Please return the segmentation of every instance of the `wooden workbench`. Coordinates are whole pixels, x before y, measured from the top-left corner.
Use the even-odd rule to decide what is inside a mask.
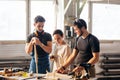
[[[47,80],[45,79],[50,80],[54,80],[52,79],[57,80],[74,80],[70,77],[72,76],[69,76],[66,74],[52,73],[49,73],[45,74],[38,74],[39,79],[37,80]],[[13,76],[7,77],[0,75],[0,80],[36,80],[37,78],[36,79],[36,74],[32,74],[34,75],[30,77],[17,76]]]

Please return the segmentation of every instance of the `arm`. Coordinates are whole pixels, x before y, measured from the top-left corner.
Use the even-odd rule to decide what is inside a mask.
[[[100,46],[99,40],[98,39],[94,37],[94,38],[91,39],[89,45],[90,43],[90,45],[92,52],[93,57],[87,62],[91,64],[92,65],[93,65],[98,62],[99,58]]]
[[[93,57],[86,63],[90,63],[88,64],[93,65],[98,62],[99,58],[99,52],[93,52]],[[77,72],[75,71],[79,72],[84,69],[83,66],[78,66],[72,70],[74,71],[72,72]]]
[[[51,53],[52,49],[52,41],[47,41],[47,45],[44,45],[38,38],[34,37],[32,39],[32,43],[35,44],[39,45],[45,52],[50,53]]]
[[[79,52],[75,49],[74,48],[72,53],[67,60],[63,65],[62,67],[61,65],[60,69],[59,67],[57,71],[59,73],[64,73],[64,71],[69,65],[69,64],[73,62],[78,53]]]
[[[57,52],[57,44],[53,42],[52,43],[52,52],[50,54],[50,60],[54,61],[56,58],[55,59]]]
[[[40,46],[45,52],[50,53],[52,52],[52,41],[48,41],[46,46],[45,44],[44,46],[44,44],[40,42],[39,44]]]
[[[29,53],[32,52],[33,48],[33,44],[31,40],[29,43],[26,43],[25,47],[25,51],[27,54],[31,54]]]
[[[67,45],[65,49],[64,56],[63,55],[64,62],[64,64],[69,57],[71,53],[71,50],[69,46]]]
[[[90,63],[92,65],[93,65],[98,62],[99,58],[99,52],[93,52],[93,57],[87,62]]]
[[[79,52],[75,49],[74,48],[72,53],[67,60],[65,64],[64,62],[63,66],[66,68],[68,65],[69,67],[69,63],[70,65],[74,60],[78,53]]]
[[[33,45],[35,44],[39,45],[42,49],[48,53],[51,53],[52,49],[52,41],[48,41],[46,46],[45,44],[44,46],[43,42],[42,44],[40,40],[39,42],[39,39],[35,37],[33,37],[29,43],[26,43],[25,50],[26,53],[30,54],[30,53],[33,49]]]

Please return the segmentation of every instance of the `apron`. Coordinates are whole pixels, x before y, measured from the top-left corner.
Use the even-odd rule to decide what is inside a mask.
[[[38,58],[38,73],[40,73],[45,74],[47,70],[49,73],[50,71],[50,66],[48,56],[44,56],[46,57]],[[36,73],[36,66],[35,59],[36,58],[32,57],[30,64],[29,72]]]

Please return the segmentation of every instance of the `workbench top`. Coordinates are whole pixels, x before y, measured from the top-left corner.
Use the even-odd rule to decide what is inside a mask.
[[[45,79],[50,80],[73,80],[71,76],[69,76],[66,74],[52,73],[48,73],[46,74],[32,74],[34,75],[30,77],[26,76],[28,77],[18,76],[10,76],[8,77],[0,75],[0,80],[2,79],[3,80],[37,80],[36,76],[38,76],[38,80],[47,80]]]

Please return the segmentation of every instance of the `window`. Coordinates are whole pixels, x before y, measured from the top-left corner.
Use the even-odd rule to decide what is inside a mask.
[[[34,28],[33,23],[34,25],[34,18],[38,15],[40,15],[44,17],[46,21],[45,23],[44,30],[47,32],[51,33],[51,35],[54,29],[55,24],[54,21],[55,23],[54,18],[55,18],[54,15],[54,10],[53,1],[51,0],[46,0],[48,1],[43,0],[43,1],[32,0],[31,3],[31,32],[33,32]]]
[[[24,0],[19,1],[11,0],[12,1],[6,0],[1,0],[0,3],[0,40],[25,40],[26,34],[26,9],[25,11],[26,7],[26,4]]]
[[[120,30],[119,32],[120,28],[120,12],[119,8],[120,10],[120,5],[110,4],[98,4],[94,3],[93,6],[93,16],[92,20],[93,18],[93,24],[92,22],[93,26],[92,29],[92,33],[96,35],[100,40],[120,40]]]
[[[84,6],[82,11],[80,15],[80,18],[84,19],[86,22],[88,27],[88,4],[86,2],[85,6]]]

